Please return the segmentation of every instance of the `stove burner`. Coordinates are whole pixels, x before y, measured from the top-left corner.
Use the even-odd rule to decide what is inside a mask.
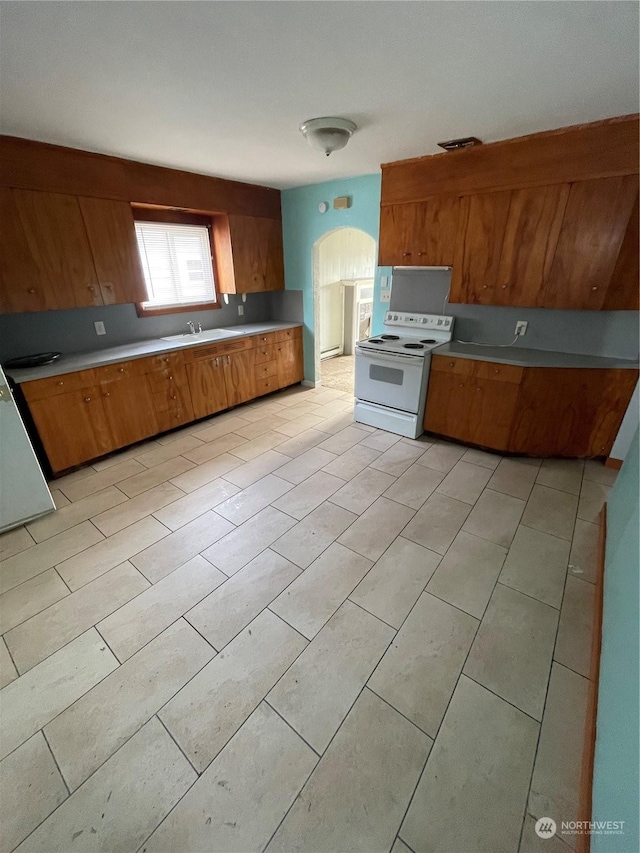
[[[399,336],[390,334],[384,334],[380,336],[382,340],[393,341],[398,340],[401,338]]]
[[[404,348],[418,350],[422,349],[425,347],[420,343],[407,343],[403,345]]]
[[[425,344],[432,344],[436,343],[436,340],[434,339],[424,339],[420,341],[420,343]]]
[[[372,338],[370,339],[369,339],[368,343],[372,343],[377,344],[385,342],[380,338]]]

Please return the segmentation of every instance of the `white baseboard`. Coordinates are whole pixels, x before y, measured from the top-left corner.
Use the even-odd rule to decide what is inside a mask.
[[[302,380],[301,384],[306,387],[309,387],[314,388],[318,387],[322,384],[321,383],[316,381],[308,380],[304,379],[306,380]]]

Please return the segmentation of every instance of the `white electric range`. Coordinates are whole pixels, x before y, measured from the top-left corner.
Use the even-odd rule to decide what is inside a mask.
[[[424,413],[432,349],[452,340],[454,317],[388,311],[385,316],[384,333],[357,343],[355,358],[355,421],[373,426],[411,438],[416,438],[423,433]]]

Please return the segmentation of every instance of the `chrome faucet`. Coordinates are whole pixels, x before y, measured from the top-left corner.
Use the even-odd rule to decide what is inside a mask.
[[[202,326],[200,321],[199,323],[198,321],[198,326],[197,333],[200,334],[203,332]]]
[[[195,327],[193,321],[188,320],[187,324],[190,330],[190,334],[194,335],[196,332]]]

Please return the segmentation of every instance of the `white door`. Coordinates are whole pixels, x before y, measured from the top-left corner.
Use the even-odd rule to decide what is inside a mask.
[[[344,285],[339,281],[320,287],[320,331],[321,359],[342,354],[344,349]]]
[[[55,505],[38,462],[16,405],[3,373],[0,368],[0,533],[56,509]]]

